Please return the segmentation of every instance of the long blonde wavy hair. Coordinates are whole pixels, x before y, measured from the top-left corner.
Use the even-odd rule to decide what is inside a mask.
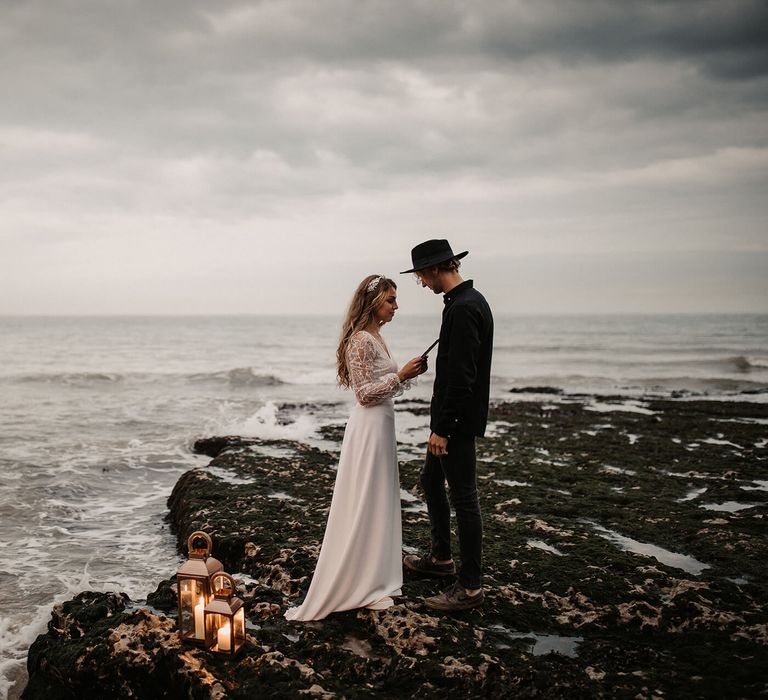
[[[390,291],[398,288],[393,280],[381,275],[368,275],[360,283],[355,291],[349,306],[342,326],[339,344],[337,350],[337,379],[340,386],[349,387],[350,381],[349,370],[347,364],[346,353],[351,337],[357,332],[366,328],[372,322],[376,310],[386,298]],[[378,278],[378,282],[369,292],[368,287]]]

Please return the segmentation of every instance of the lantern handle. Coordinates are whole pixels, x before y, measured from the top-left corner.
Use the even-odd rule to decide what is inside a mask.
[[[194,548],[193,545],[195,540],[200,539],[205,539],[207,546],[206,551],[206,555],[210,554],[212,550],[212,538],[206,533],[202,531],[196,531],[191,534],[188,539],[187,544],[187,548],[189,553],[191,554]]]
[[[217,587],[216,583],[217,579],[226,579],[230,584],[231,595],[236,595],[236,584],[234,578],[229,574],[223,571],[215,572],[211,577],[211,586],[213,590],[215,596],[219,590],[224,590],[223,587],[221,589]]]

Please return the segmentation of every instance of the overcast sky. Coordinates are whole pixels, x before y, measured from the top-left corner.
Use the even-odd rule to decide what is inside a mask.
[[[497,312],[768,311],[768,2],[744,0],[529,0],[290,0],[238,2],[218,0],[0,0],[0,313],[341,313],[356,283],[369,272],[393,275],[410,266],[410,247],[427,238],[449,238],[456,251],[471,250],[461,271],[485,292]],[[440,302],[403,275],[399,297],[403,313],[431,312]]]

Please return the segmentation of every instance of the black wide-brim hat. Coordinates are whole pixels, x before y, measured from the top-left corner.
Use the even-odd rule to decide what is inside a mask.
[[[431,239],[418,245],[413,248],[411,254],[413,268],[399,273],[404,274],[414,272],[437,265],[452,259],[461,259],[467,255],[469,251],[464,251],[455,255],[447,239]]]

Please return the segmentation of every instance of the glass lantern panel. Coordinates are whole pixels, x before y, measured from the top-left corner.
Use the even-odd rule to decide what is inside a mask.
[[[232,624],[230,616],[222,614],[208,613],[205,618],[206,626],[206,646],[213,651],[230,652],[232,648]]]
[[[200,580],[188,578],[182,578],[179,583],[180,608],[179,613],[179,627],[183,637],[189,637],[202,640],[204,638],[203,611],[205,600],[204,590]]]
[[[208,649],[213,649],[216,645],[218,629],[220,624],[220,615],[209,612],[205,614],[205,647]]]
[[[234,636],[235,648],[239,648],[245,641],[245,621],[244,608],[241,607],[235,614],[234,619]]]

